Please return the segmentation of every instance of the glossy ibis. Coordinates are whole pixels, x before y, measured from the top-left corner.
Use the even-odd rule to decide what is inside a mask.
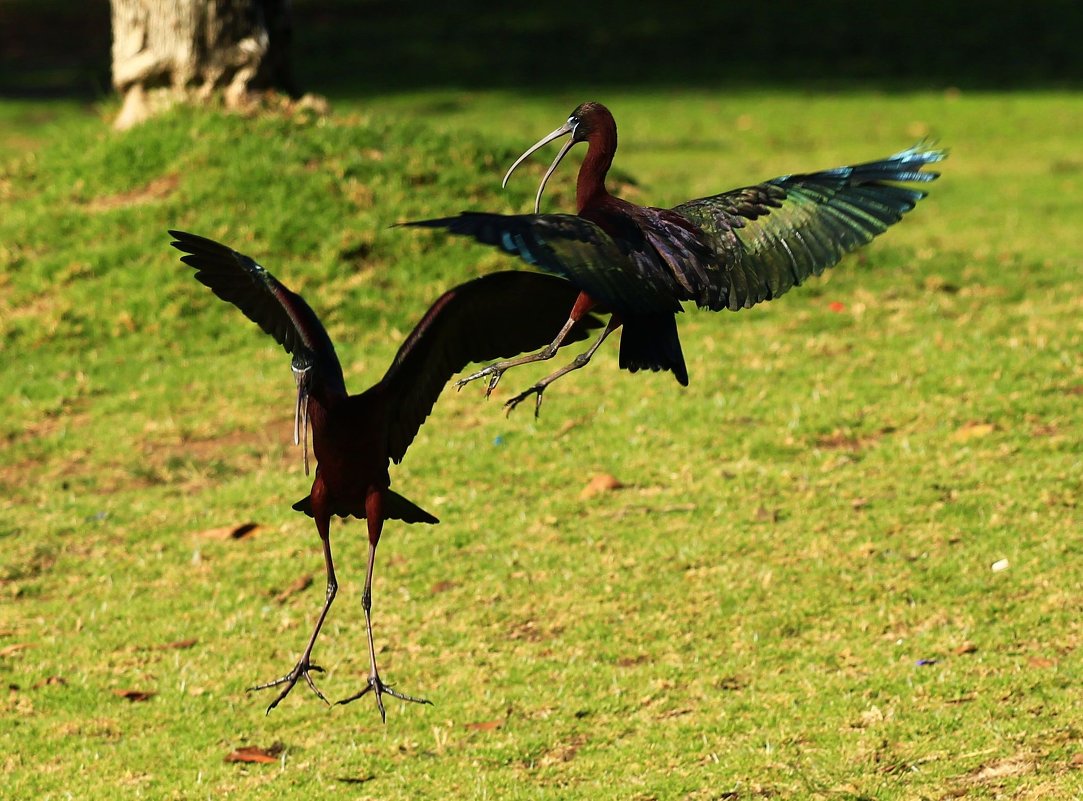
[[[289,352],[297,385],[294,439],[303,448],[306,475],[308,471],[308,439],[310,426],[316,469],[310,494],[292,507],[314,518],[323,548],[327,583],[324,603],[306,646],[294,667],[281,677],[249,689],[282,688],[266,710],[270,712],[301,679],[325,702],[310,673],[323,670],[311,661],[313,647],[338,590],[329,535],[331,516],[366,518],[369,542],[368,557],[362,600],[371,668],[367,684],[360,692],[338,703],[348,703],[373,691],[382,719],[386,719],[382,694],[417,703],[429,702],[396,691],[383,683],[377,670],[370,611],[374,559],[384,520],[436,524],[438,519],[390,489],[389,461],[400,462],[449,378],[469,363],[500,358],[542,347],[564,320],[577,292],[571,284],[551,276],[512,271],[495,273],[465,283],[446,292],[429,309],[403,343],[383,378],[361,394],[349,396],[331,339],[311,307],[250,258],[210,239],[172,230],[173,246],[186,254],[180,260],[196,270],[195,277],[220,298],[235,305]],[[585,319],[569,339],[585,339],[589,328],[601,327],[598,319]]]
[[[581,291],[556,339],[539,352],[489,366],[461,380],[458,386],[489,375],[488,395],[509,367],[552,358],[579,316],[596,307],[612,314],[601,336],[573,362],[506,402],[510,410],[533,393],[537,415],[545,388],[561,375],[584,366],[607,336],[623,324],[618,364],[634,373],[641,369],[672,371],[678,382],[687,386],[688,378],[674,317],[686,300],[713,311],[738,310],[772,299],[822,271],[900,220],[927,193],[898,184],[932,182],[939,173],[922,171],[923,166],[943,160],[946,152],[919,145],[880,160],[805,174],[785,175],[762,183],[687,202],[670,209],[638,206],[610,194],[604,184],[617,147],[617,128],[607,107],[590,101],[577,107],[564,124],[537,142],[511,165],[503,184],[527,157],[551,141],[570,135],[540,182],[533,216],[462,212],[460,216],[405,223],[410,225],[444,229],[502,249],[541,269],[568,279]],[[579,141],[589,144],[575,185],[578,214],[539,214],[543,188],[565,154]]]

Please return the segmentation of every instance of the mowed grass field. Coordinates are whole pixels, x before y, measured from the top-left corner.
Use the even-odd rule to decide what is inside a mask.
[[[182,110],[120,135],[96,118],[31,104],[6,109],[0,173],[0,375],[7,401],[0,422],[0,785],[8,798],[751,799],[1075,798],[1083,794],[1083,512],[1083,260],[1079,249],[1083,202],[1083,98],[1064,94],[635,92],[596,94],[409,93],[335,107],[329,116],[289,108],[248,115]],[[441,517],[439,527],[386,525],[374,582],[375,631],[384,679],[435,706],[389,703],[386,726],[369,699],[330,710],[302,686],[267,717],[268,698],[244,688],[282,674],[296,660],[323,597],[320,545],[311,521],[288,508],[309,490],[292,436],[293,384],[286,355],[236,310],[199,285],[168,244],[167,226],[215,237],[255,257],[322,314],[355,393],[379,379],[411,325],[444,288],[476,275],[520,264],[482,247],[390,224],[469,209],[528,211],[551,148],[501,192],[500,179],[513,158],[587,98],[608,103],[621,131],[613,186],[633,201],[664,206],[776,176],[884,156],[931,135],[952,151],[926,201],[873,245],[777,301],[732,315],[690,311],[679,319],[692,385],[616,369],[616,342],[548,392],[538,421],[524,407],[506,418],[500,404],[547,369],[511,371],[488,402],[476,386],[444,395],[393,479],[395,489]],[[342,588],[315,654],[332,700],[354,694],[368,669],[360,601],[366,545],[363,523],[334,521],[332,532]],[[575,153],[549,182],[545,210],[573,207]],[[226,760],[246,746],[271,755],[264,764]],[[620,488],[590,492],[595,477],[614,476]]]

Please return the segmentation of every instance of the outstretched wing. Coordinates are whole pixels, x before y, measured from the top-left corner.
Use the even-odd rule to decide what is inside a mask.
[[[195,277],[221,299],[234,305],[272,337],[293,357],[294,369],[300,372],[315,366],[320,378],[329,392],[345,394],[343,375],[332,343],[325,329],[315,313],[302,297],[288,289],[271,274],[251,258],[215,241],[182,231],[169,230],[174,239],[172,246],[185,253],[180,260],[196,270]]]
[[[939,173],[922,171],[923,167],[946,158],[946,152],[918,145],[882,160],[808,174],[784,176],[756,185],[681,204],[672,210],[701,228],[714,255],[707,285],[697,299],[698,305],[712,310],[745,308],[778,296],[838,262],[844,254],[860,247],[901,219],[927,193],[899,183],[927,183],[938,177]]]
[[[464,212],[454,217],[402,223],[406,226],[444,229],[450,233],[472,237],[480,243],[495,246],[546,272],[566,278],[597,301],[627,313],[653,314],[680,310],[678,284],[668,270],[656,268],[659,262],[656,256],[644,257],[642,248],[633,240],[615,239],[598,225],[582,216],[564,214],[508,215],[473,212]],[[636,228],[631,231],[640,241],[643,237]]]
[[[373,390],[382,389],[395,399],[389,411],[388,432],[388,453],[396,463],[400,462],[448,380],[470,363],[488,361],[539,349],[551,343],[567,320],[578,295],[576,288],[569,282],[544,274],[508,271],[491,274],[464,283],[443,294],[429,309],[403,343],[382,380]],[[571,331],[563,344],[583,340],[590,330],[602,324],[597,318],[587,314]]]
[[[314,391],[326,398],[347,396],[341,367],[328,334],[316,315],[303,298],[287,288],[251,258],[212,240],[182,231],[169,230],[174,239],[172,246],[185,253],[180,260],[196,270],[196,278],[222,299],[234,305],[269,334],[293,356],[292,367],[297,383],[294,429],[294,443],[302,445],[305,473],[309,472],[308,447],[308,395]]]

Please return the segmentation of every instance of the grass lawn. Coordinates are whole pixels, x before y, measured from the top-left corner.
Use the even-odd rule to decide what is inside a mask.
[[[412,323],[445,287],[515,263],[494,251],[389,224],[468,209],[527,210],[552,147],[501,192],[499,180],[515,155],[562,121],[584,94],[412,91],[336,106],[330,117],[278,111],[251,117],[182,110],[122,135],[67,106],[0,103],[0,256],[0,374],[8,399],[0,426],[0,675],[4,684],[0,782],[6,798],[755,799],[1075,798],[1083,794],[1083,513],[1083,265],[1078,246],[1083,207],[1083,98],[1071,93],[688,91],[637,93],[626,89],[595,96],[615,112],[621,137],[614,184],[634,201],[663,206],[774,176],[887,155],[931,134],[952,151],[927,201],[870,247],[781,299],[739,314],[690,312],[679,319],[692,384],[683,390],[669,376],[620,373],[611,342],[590,367],[554,385],[536,422],[525,408],[505,418],[499,403],[547,370],[511,371],[488,403],[477,386],[443,397],[402,465],[392,470],[394,488],[442,518],[439,527],[386,525],[374,582],[375,631],[385,680],[436,702],[432,708],[389,701],[386,726],[369,700],[329,710],[301,686],[268,717],[265,697],[244,690],[292,666],[322,600],[322,560],[314,526],[289,508],[310,486],[291,440],[293,387],[287,358],[266,335],[195,282],[168,244],[167,226],[215,237],[255,257],[322,314],[355,393],[379,378]],[[342,589],[316,652],[331,699],[352,695],[368,670],[360,598],[366,545],[363,524],[332,523]],[[578,148],[549,183],[546,210],[571,207]],[[245,746],[273,755],[266,764],[225,760]],[[613,475],[623,487],[593,494],[584,490],[597,475]],[[236,539],[227,530],[248,522],[259,528]]]

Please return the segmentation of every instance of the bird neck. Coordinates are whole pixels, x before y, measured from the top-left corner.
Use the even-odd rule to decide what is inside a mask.
[[[589,205],[608,195],[605,185],[605,178],[613,160],[617,144],[615,125],[611,127],[604,126],[593,132],[588,140],[588,149],[580,168],[577,181],[576,199],[578,211],[581,212]]]

